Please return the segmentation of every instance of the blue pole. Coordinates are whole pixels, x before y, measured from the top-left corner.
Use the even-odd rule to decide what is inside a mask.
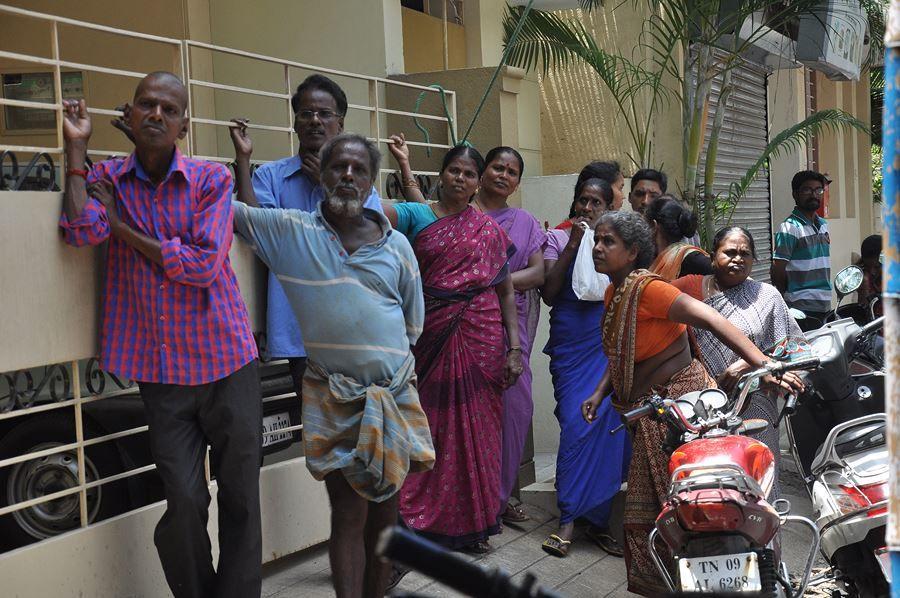
[[[885,39],[886,50],[885,63],[885,94],[883,112],[883,146],[884,150],[883,183],[884,259],[883,270],[883,296],[885,308],[886,374],[886,406],[888,421],[888,446],[890,458],[890,498],[887,537],[892,573],[892,598],[900,598],[900,507],[900,341],[900,258],[900,80],[900,0],[891,0]]]

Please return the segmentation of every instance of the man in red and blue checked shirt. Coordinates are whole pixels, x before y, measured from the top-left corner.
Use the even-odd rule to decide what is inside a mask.
[[[60,221],[67,243],[77,246],[96,245],[108,239],[100,344],[102,369],[138,381],[148,423],[151,452],[165,488],[168,508],[156,528],[154,538],[166,578],[175,597],[259,597],[261,588],[261,533],[259,491],[261,436],[261,406],[256,348],[245,307],[228,256],[233,234],[230,173],[222,165],[185,158],[175,144],[188,133],[187,91],[175,74],[157,71],[142,79],[124,116],[134,138],[135,150],[127,159],[104,161],[85,171],[87,147],[92,127],[84,101],[65,100],[63,125],[67,171],[63,214]],[[209,497],[203,466],[207,443],[218,485],[220,555],[217,573],[213,567],[207,528]]]

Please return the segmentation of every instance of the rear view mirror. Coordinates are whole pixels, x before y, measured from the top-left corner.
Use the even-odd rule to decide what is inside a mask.
[[[861,286],[863,279],[863,272],[859,267],[850,265],[846,267],[838,272],[834,279],[834,287],[839,297],[840,298],[854,292]]]

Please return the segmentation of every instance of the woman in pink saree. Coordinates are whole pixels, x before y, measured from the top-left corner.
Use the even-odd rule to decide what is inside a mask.
[[[408,475],[400,496],[400,511],[404,524],[418,533],[449,548],[483,552],[489,551],[488,537],[499,532],[500,496],[502,392],[516,381],[523,368],[516,303],[507,261],[515,249],[502,227],[470,204],[485,163],[474,147],[455,147],[446,154],[440,173],[440,199],[433,204],[412,202],[384,205],[386,215],[396,229],[411,239],[423,279],[426,312],[424,329],[414,349],[420,400],[429,422],[436,453],[434,470]]]

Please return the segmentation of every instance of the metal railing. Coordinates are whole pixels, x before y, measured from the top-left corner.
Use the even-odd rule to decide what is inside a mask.
[[[350,103],[349,110],[369,113],[369,137],[382,145],[389,143],[381,120],[389,116],[412,117],[445,123],[448,139],[455,138],[456,93],[383,78],[340,71],[200,42],[150,35],[32,11],[0,4],[0,19],[4,14],[46,22],[50,27],[51,58],[9,51],[0,47],[0,58],[53,68],[54,101],[49,103],[0,98],[0,106],[56,111],[55,146],[0,144],[0,169],[5,155],[28,153],[51,156],[63,154],[63,117],[62,70],[72,69],[138,80],[146,73],[67,60],[60,53],[59,26],[82,28],[166,46],[171,49],[171,65],[159,65],[179,74],[186,83],[191,99],[200,88],[284,101],[284,125],[250,124],[248,128],[284,134],[292,156],[296,150],[290,101],[293,84],[291,71],[297,69],[354,79],[367,84],[368,94],[364,102]],[[9,474],[28,463],[75,454],[77,478],[67,487],[10,503],[0,503],[0,517],[6,517],[78,496],[78,528],[89,526],[97,513],[89,512],[89,495],[106,485],[145,474],[156,469],[154,464],[141,464],[105,477],[97,475],[87,480],[86,453],[106,443],[117,443],[147,432],[147,425],[140,425],[86,438],[85,408],[99,401],[125,397],[137,397],[137,386],[99,370],[96,358],[5,373],[0,362],[0,447],[4,446],[4,431],[32,416],[63,412],[74,423],[74,438],[48,443],[37,450],[12,455],[0,453],[0,480],[8,479]],[[191,74],[191,61],[198,50],[239,57],[281,67],[284,73],[284,88],[277,91],[237,86],[195,77]],[[390,85],[423,93],[446,95],[450,115],[419,114],[386,106],[385,91]],[[227,163],[233,160],[219,151],[214,155],[196,155],[195,150],[196,125],[230,127],[233,123],[221,118],[202,118],[194,115],[189,101],[190,128],[186,140],[186,153],[197,158]],[[89,155],[95,157],[125,156],[126,152],[91,148]],[[121,116],[118,110],[88,106],[91,115]],[[266,437],[303,430],[301,424],[267,432]],[[409,141],[410,145],[448,149],[446,144]],[[293,392],[264,398],[265,402],[296,396]],[[382,169],[379,178],[380,183],[395,170]],[[430,176],[438,173],[418,170],[417,175]],[[31,373],[42,367],[43,373]],[[209,463],[207,459],[207,481],[209,477]]]
[[[54,101],[49,103],[0,98],[0,106],[56,111],[56,144],[51,146],[17,145],[0,143],[0,157],[6,152],[58,155],[63,154],[62,99],[62,69],[86,71],[108,75],[140,79],[148,73],[64,60],[60,53],[59,25],[83,28],[169,46],[172,52],[171,64],[159,67],[178,73],[188,87],[190,128],[185,141],[187,156],[229,164],[233,161],[230,147],[228,157],[221,150],[212,156],[195,153],[195,125],[207,125],[222,128],[234,127],[228,119],[197,117],[191,108],[197,91],[202,89],[243,94],[259,98],[277,99],[284,102],[284,125],[247,124],[249,129],[286,134],[291,156],[296,152],[290,100],[294,88],[290,70],[303,70],[365,82],[369,88],[365,102],[349,103],[348,110],[366,112],[370,115],[367,137],[382,146],[391,143],[385,134],[382,118],[389,115],[446,123],[448,140],[456,138],[456,95],[454,91],[435,88],[374,76],[337,70],[223,46],[191,40],[183,40],[119,29],[0,4],[0,13],[47,22],[50,26],[51,58],[0,50],[0,58],[53,67]],[[283,69],[283,87],[277,91],[258,89],[206,80],[192,75],[192,60],[197,50],[254,61],[260,64],[277,65]],[[388,87],[409,89],[443,98],[448,114],[430,114],[390,108],[385,105],[385,91]],[[100,149],[88,149],[89,156],[104,158],[126,156],[128,152]],[[119,117],[123,112],[113,109],[88,106],[89,114]],[[452,146],[445,143],[420,142],[409,140],[406,144],[416,147],[448,149]],[[396,168],[381,168],[378,187],[383,190],[386,177],[397,172]],[[438,175],[436,171],[414,171],[414,174],[429,177]],[[257,165],[265,161],[253,160]]]

